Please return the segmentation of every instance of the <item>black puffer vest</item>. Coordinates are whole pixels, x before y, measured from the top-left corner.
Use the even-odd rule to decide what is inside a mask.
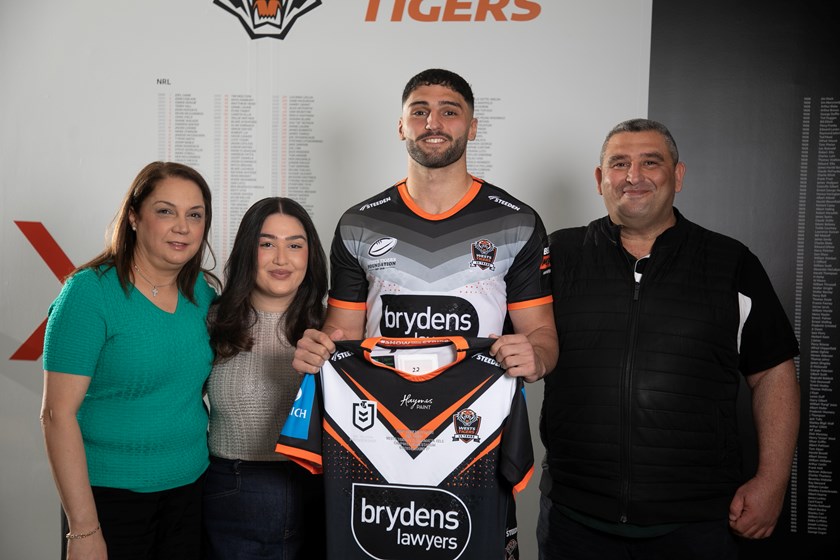
[[[728,506],[741,479],[736,419],[736,398],[739,386],[737,335],[739,323],[738,293],[735,283],[746,247],[734,240],[702,228],[681,217],[677,211],[677,224],[657,238],[640,283],[634,282],[633,264],[619,243],[619,230],[606,216],[585,227],[562,230],[551,235],[555,314],[560,340],[560,355],[557,367],[546,379],[540,429],[553,485],[549,495],[556,502],[602,520],[643,525],[726,518]]]

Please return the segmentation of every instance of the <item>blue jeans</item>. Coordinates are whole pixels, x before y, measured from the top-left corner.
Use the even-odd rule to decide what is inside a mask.
[[[691,523],[658,537],[642,538],[621,537],[590,528],[570,518],[554,507],[551,499],[541,494],[537,533],[540,560],[596,560],[615,559],[638,560],[734,560],[738,558],[738,545],[736,539],[729,529],[727,520]]]
[[[202,557],[206,560],[286,560],[303,558],[305,490],[312,476],[300,467],[288,461],[258,462],[230,460],[211,457],[211,464],[206,477],[203,504],[204,543]]]

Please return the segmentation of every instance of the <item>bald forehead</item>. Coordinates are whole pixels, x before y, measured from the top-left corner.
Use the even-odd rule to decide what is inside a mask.
[[[665,138],[662,134],[656,131],[642,131],[640,132],[619,132],[611,136],[604,144],[601,155],[601,163],[606,166],[613,162],[629,159],[638,158],[658,159],[667,163],[676,164],[672,156]]]

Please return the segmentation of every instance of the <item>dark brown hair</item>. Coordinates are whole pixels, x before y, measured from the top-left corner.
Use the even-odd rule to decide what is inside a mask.
[[[258,319],[250,298],[256,285],[257,269],[257,252],[263,225],[266,219],[273,214],[281,214],[296,218],[302,224],[307,240],[308,253],[307,271],[293,299],[285,313],[285,338],[293,346],[308,328],[321,328],[325,313],[324,300],[327,289],[327,260],[316,229],[307,211],[291,198],[273,197],[260,200],[250,207],[241,220],[225,269],[225,283],[223,291],[215,306],[215,313],[209,325],[211,344],[216,354],[215,363],[224,361],[252,348],[254,343],[249,331]]]
[[[202,266],[206,250],[212,255],[207,240],[212,219],[211,194],[210,188],[200,173],[188,166],[178,163],[157,161],[147,165],[138,173],[129,189],[113,222],[110,242],[102,252],[91,260],[75,269],[70,276],[83,269],[104,267],[104,270],[114,267],[123,290],[127,293],[131,282],[131,268],[137,241],[136,232],[132,230],[129,218],[131,212],[139,214],[142,203],[154,190],[161,181],[170,177],[179,177],[195,183],[201,191],[205,208],[205,223],[201,246],[195,256],[183,266],[177,277],[177,285],[180,292],[194,304],[194,286],[199,274],[203,272],[208,282],[215,286],[219,286],[218,279]]]
[[[412,77],[407,83],[404,88],[402,96],[403,106],[413,91],[422,86],[435,85],[439,85],[450,89],[461,95],[467,103],[471,111],[474,107],[474,96],[471,88],[468,82],[458,74],[445,69],[431,68],[423,71]]]

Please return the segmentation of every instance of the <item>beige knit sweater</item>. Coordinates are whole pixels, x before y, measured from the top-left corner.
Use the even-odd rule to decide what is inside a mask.
[[[294,348],[281,332],[278,340],[278,324],[284,321],[284,313],[270,313],[257,311],[258,319],[252,330],[254,345],[250,352],[242,352],[226,362],[214,366],[207,383],[207,395],[210,403],[209,448],[211,455],[224,458],[257,461],[285,460],[274,451],[277,438],[294,400],[302,377],[291,369]]]

